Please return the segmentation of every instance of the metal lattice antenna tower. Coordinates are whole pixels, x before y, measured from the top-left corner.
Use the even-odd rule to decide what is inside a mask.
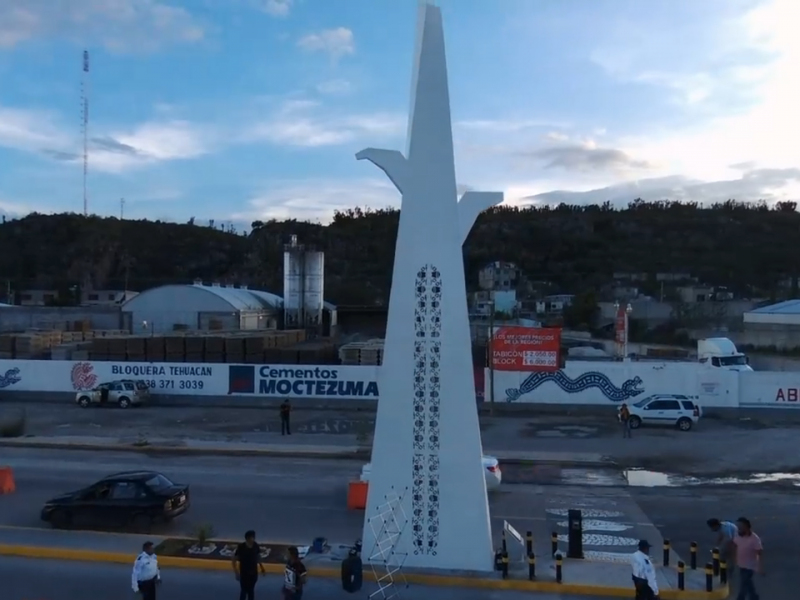
[[[89,161],[88,150],[89,108],[89,54],[87,50],[84,50],[82,64],[81,93],[81,131],[83,138],[83,210],[84,216],[88,216],[88,191],[87,187],[88,179],[88,165]]]

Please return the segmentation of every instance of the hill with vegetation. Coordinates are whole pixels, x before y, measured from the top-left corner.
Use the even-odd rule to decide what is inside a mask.
[[[13,289],[63,289],[62,299],[70,297],[69,291],[90,285],[97,289],[143,289],[168,283],[202,280],[244,284],[281,293],[282,284],[282,250],[293,233],[302,243],[326,251],[326,297],[335,304],[383,304],[388,298],[399,212],[392,210],[363,210],[358,208],[337,213],[329,225],[293,221],[255,221],[247,234],[193,224],[127,220],[70,214],[33,215],[0,223],[0,284],[5,279]],[[554,292],[579,293],[610,283],[614,272],[656,273],[663,272],[687,272],[708,284],[724,285],[739,294],[773,296],[780,281],[800,275],[800,215],[794,202],[747,204],[731,201],[705,208],[692,203],[655,202],[635,201],[620,211],[610,205],[538,207],[491,209],[480,216],[464,247],[469,286],[476,287],[479,268],[494,259],[515,262],[530,280],[553,282]]]

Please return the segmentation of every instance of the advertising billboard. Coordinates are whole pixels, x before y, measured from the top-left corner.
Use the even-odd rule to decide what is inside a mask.
[[[560,352],[561,332],[560,328],[539,328],[515,326],[494,327],[491,343],[491,353],[492,367],[499,371],[553,371],[558,370],[560,363]]]

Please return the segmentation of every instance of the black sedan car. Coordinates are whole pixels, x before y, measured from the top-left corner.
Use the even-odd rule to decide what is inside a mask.
[[[151,471],[131,471],[111,475],[86,488],[54,498],[46,502],[41,512],[41,519],[56,528],[89,527],[116,528],[132,528],[138,530],[147,530],[155,523],[169,521],[186,512],[190,505],[189,486],[175,483],[162,474]]]

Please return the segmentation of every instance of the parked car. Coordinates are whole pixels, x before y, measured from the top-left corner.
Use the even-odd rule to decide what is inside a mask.
[[[62,495],[47,501],[41,511],[41,520],[49,523],[55,528],[103,527],[107,528],[130,527],[139,530],[148,530],[154,523],[170,521],[187,511],[190,506],[189,486],[175,483],[161,473],[150,471],[130,471],[111,475],[83,489]]]
[[[690,431],[698,422],[702,415],[702,408],[689,396],[674,394],[655,394],[647,397],[629,406],[630,416],[630,428],[636,429],[643,425],[668,426],[676,427],[682,431]]]
[[[482,461],[486,483],[487,492],[497,489],[502,482],[502,472],[500,468],[499,462],[495,457],[489,456],[483,456]],[[369,482],[372,467],[371,463],[367,463],[362,468],[360,478],[361,482]]]
[[[83,408],[87,408],[92,405],[116,405],[123,409],[143,404],[150,397],[149,388],[145,382],[140,380],[119,380],[100,384],[92,390],[77,392],[76,397],[76,403]]]

